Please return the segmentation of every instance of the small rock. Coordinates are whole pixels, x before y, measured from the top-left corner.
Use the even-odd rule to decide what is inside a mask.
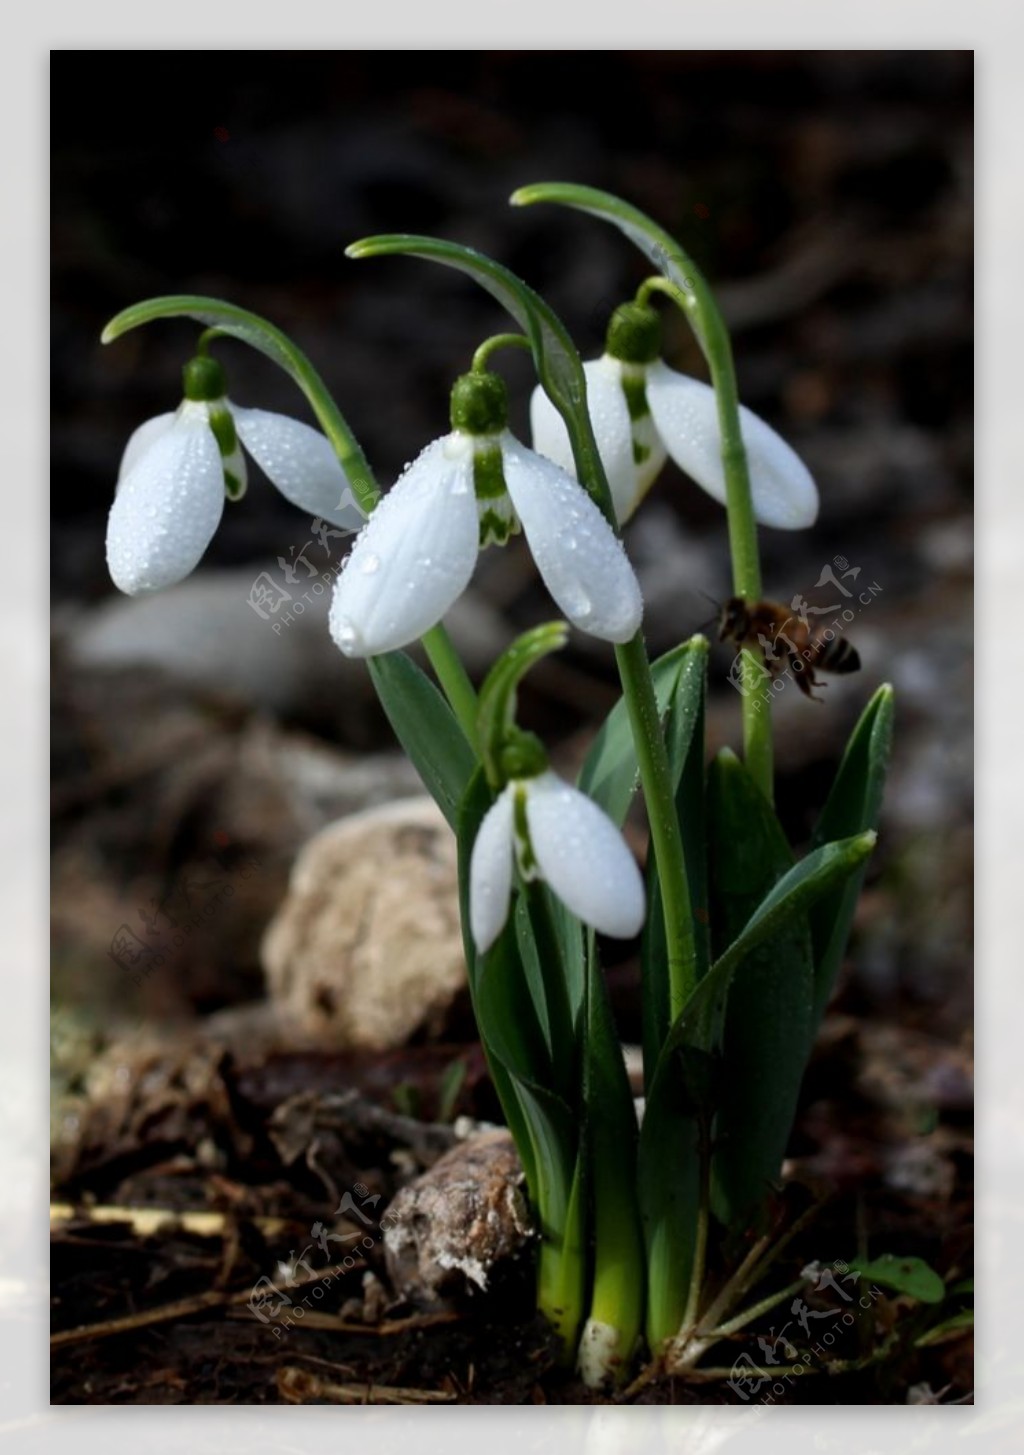
[[[244,568],[202,571],[171,588],[149,596],[127,598],[116,593],[98,605],[69,614],[64,624],[70,657],[76,665],[97,669],[158,667],[179,682],[230,696],[240,702],[288,719],[329,723],[337,714],[337,703],[344,703],[343,726],[354,742],[363,743],[368,723],[376,720],[372,689],[364,663],[344,657],[333,643],[327,625],[334,578],[329,570],[314,580],[312,596],[304,570],[292,590],[299,603],[287,603],[274,615],[251,604],[253,588],[270,574],[281,586],[281,573],[270,560],[261,573],[259,562]],[[507,644],[510,635],[499,613],[474,591],[457,601],[445,620],[453,641],[469,672],[482,676]],[[422,650],[413,651],[422,662]]]
[[[510,1133],[502,1127],[479,1134],[455,1146],[415,1181],[398,1191],[382,1222],[387,1270],[397,1294],[423,1307],[437,1306],[448,1297],[466,1292],[468,1284],[484,1291],[494,1265],[518,1252],[533,1234],[521,1187],[524,1173]]]
[[[417,1031],[439,1032],[448,1006],[467,982],[458,911],[456,845],[450,829],[431,799],[420,796],[344,818],[321,831],[304,847],[293,868],[287,897],[265,934],[261,955],[271,1000],[291,1023],[298,1041],[356,1050],[381,1051],[401,1046]]]

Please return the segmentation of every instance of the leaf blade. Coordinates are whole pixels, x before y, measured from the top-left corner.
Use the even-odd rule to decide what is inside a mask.
[[[721,1094],[717,1107],[712,1178],[712,1206],[724,1226],[741,1225],[762,1200],[777,1177],[788,1142],[810,1044],[813,977],[810,936],[806,914],[800,913],[745,956],[742,988],[733,983],[726,1000],[722,1039]],[[730,753],[720,753],[712,765],[708,785],[712,919],[726,946],[741,934],[752,914],[793,865],[793,855],[775,813],[746,768]]]
[[[829,795],[812,836],[812,847],[876,828],[881,805],[892,738],[894,695],[890,684],[883,684],[872,697],[851,734]],[[843,958],[863,880],[862,873],[824,898],[809,913],[815,968],[814,1009],[815,1025],[821,1020]]]
[[[368,670],[382,706],[399,742],[409,757],[431,795],[453,829],[457,828],[460,809],[477,764],[475,753],[443,695],[405,652],[392,652],[367,659]]]

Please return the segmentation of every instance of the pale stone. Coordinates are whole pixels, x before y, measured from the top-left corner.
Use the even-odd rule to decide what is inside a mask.
[[[403,1045],[416,1031],[440,1029],[446,1009],[467,981],[458,910],[456,846],[452,832],[431,799],[421,796],[351,815],[323,829],[305,846],[294,865],[286,898],[264,936],[261,955],[271,999],[298,1039],[342,1048],[381,1051]]]
[[[522,1189],[522,1167],[510,1133],[502,1128],[479,1133],[456,1145],[413,1182],[398,1191],[382,1219],[387,1270],[396,1294],[422,1306],[437,1305],[449,1295],[465,1292],[470,1285],[485,1291],[493,1266],[517,1253],[533,1235]]]

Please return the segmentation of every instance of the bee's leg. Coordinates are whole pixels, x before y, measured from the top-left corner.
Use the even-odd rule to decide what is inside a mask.
[[[822,703],[823,699],[815,695],[813,688],[826,686],[827,684],[818,681],[814,674],[814,669],[808,661],[802,671],[794,671],[794,676],[803,694],[813,701]]]

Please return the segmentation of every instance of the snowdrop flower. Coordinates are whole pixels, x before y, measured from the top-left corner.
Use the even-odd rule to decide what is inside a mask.
[[[617,309],[610,322],[604,355],[585,364],[588,409],[620,523],[630,517],[669,457],[714,499],[725,504],[726,492],[715,392],[711,386],[670,369],[660,358],[660,321],[653,307],[633,302]],[[741,405],[739,411],[749,470],[754,513],[760,524],[791,530],[812,526],[818,512],[818,493],[810,472],[786,442],[758,416]],[[563,421],[540,387],[530,400],[533,447],[567,470],[574,471],[572,451]]]
[[[523,881],[543,879],[576,917],[605,935],[628,939],[639,933],[645,917],[645,892],[640,871],[623,837],[610,818],[592,800],[547,769],[533,777],[509,781],[483,819],[473,847],[470,866],[469,919],[474,942],[481,955],[495,943],[508,917],[515,862]]]
[[[354,544],[335,586],[329,625],[335,643],[349,657],[364,657],[395,650],[414,641],[439,622],[471,580],[479,550],[490,543],[502,544],[521,527],[546,587],[565,616],[580,629],[610,642],[624,643],[637,632],[643,612],[639,586],[619,539],[583,488],[562,469],[523,446],[507,429],[507,395],[500,376],[483,371],[462,376],[452,390],[452,432],[428,445],[378,505]]]
[[[183,580],[198,564],[219,524],[226,496],[239,499],[246,489],[246,467],[241,444],[285,497],[301,509],[348,530],[356,530],[365,519],[355,503],[348,480],[326,437],[302,422],[265,410],[241,408],[227,401],[225,373],[217,361],[200,355],[184,367],[185,398],[177,411],[149,419],[132,434],[122,458],[116,495],[109,515],[106,546],[108,568],[115,585],[129,595],[159,590]]]

